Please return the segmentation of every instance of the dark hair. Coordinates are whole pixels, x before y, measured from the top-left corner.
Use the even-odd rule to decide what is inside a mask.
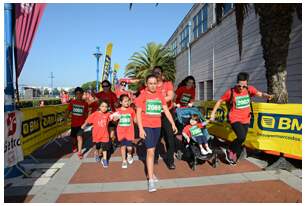
[[[195,80],[195,78],[191,75],[189,76],[188,76],[181,81],[178,85],[178,88],[184,86],[186,86],[188,81],[191,80],[195,81],[194,82],[194,89],[196,87]]]
[[[120,102],[122,102],[125,97],[129,98],[130,99],[128,95],[126,94],[122,94],[121,96],[120,94],[119,101]]]
[[[111,87],[111,83],[107,80],[103,80],[101,83],[102,85],[106,82],[107,83],[109,87]]]
[[[99,101],[98,99],[99,106],[103,103],[107,104],[108,108],[109,106],[109,102],[104,100],[99,99]]]
[[[156,65],[158,66],[154,66],[152,70],[153,71],[155,69],[160,69],[163,74],[163,71],[162,66]]]
[[[146,77],[146,82],[149,80],[147,79],[154,78],[156,79],[156,76],[152,74],[150,74]]]
[[[84,90],[80,87],[76,87],[74,91],[74,93],[79,92],[84,93]]]
[[[240,72],[237,76],[237,83],[240,81],[248,81],[249,79],[249,74],[245,72]]]
[[[192,119],[197,121],[198,123],[200,120],[200,118],[198,114],[192,114],[190,118],[190,121]]]

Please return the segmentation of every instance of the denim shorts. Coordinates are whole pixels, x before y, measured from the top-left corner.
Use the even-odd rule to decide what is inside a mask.
[[[160,137],[161,129],[162,128],[149,128],[145,127],[144,129],[146,134],[145,140],[145,144],[147,149],[151,148],[155,148],[157,144]]]

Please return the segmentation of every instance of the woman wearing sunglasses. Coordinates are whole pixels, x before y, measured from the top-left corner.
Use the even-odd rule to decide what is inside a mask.
[[[254,96],[265,98],[271,100],[274,96],[258,91],[254,86],[248,86],[249,74],[244,72],[242,72],[237,75],[237,83],[234,88],[231,88],[226,91],[222,97],[218,100],[213,109],[210,120],[213,121],[215,120],[215,114],[220,105],[224,102],[229,103],[230,106],[229,111],[229,116],[228,114],[230,125],[231,123],[232,128],[235,133],[237,138],[233,141],[229,147],[226,152],[226,159],[229,164],[236,164],[237,160],[241,153],[242,149],[242,145],[246,138],[250,122],[251,115],[250,102],[251,104],[250,98]]]

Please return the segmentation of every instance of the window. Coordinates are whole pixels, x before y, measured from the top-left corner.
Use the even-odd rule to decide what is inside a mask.
[[[233,8],[233,3],[223,3],[221,4],[217,4],[216,7],[216,19],[218,25],[221,21],[222,17],[232,10]]]
[[[182,50],[184,48],[187,47],[189,40],[189,27],[190,26],[186,25],[182,32],[180,34],[180,44]]]
[[[199,93],[198,91],[199,96],[199,100],[204,100],[204,81],[200,82],[199,83]]]
[[[205,4],[202,9],[198,12],[196,16],[194,16],[193,21],[194,27],[193,31],[194,39],[198,38],[198,36],[202,33],[207,31],[207,19],[208,13],[207,15],[208,10],[208,6],[209,5]]]
[[[223,6],[223,15],[225,15],[233,8],[233,4],[231,3],[225,3]]]
[[[178,55],[177,54],[177,39],[175,39],[171,45],[171,50],[174,56]]]
[[[206,100],[213,100],[213,80],[210,80],[206,81],[206,93],[207,97],[206,95]]]

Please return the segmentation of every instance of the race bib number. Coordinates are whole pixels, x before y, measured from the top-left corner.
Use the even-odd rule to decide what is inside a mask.
[[[162,104],[160,100],[146,100],[146,114],[151,115],[160,115],[162,111]]]
[[[180,101],[183,103],[187,103],[185,104],[189,103],[190,99],[191,101],[191,95],[189,94],[183,93],[183,94]]]
[[[131,124],[131,115],[129,114],[122,114],[120,115],[119,126],[130,126]]]
[[[202,131],[199,127],[195,126],[191,127],[190,130],[191,134],[194,138],[195,136],[199,136],[203,135]]]
[[[244,96],[237,96],[236,99],[236,109],[241,109],[246,108],[250,106],[250,99],[248,95]]]
[[[75,105],[74,103],[73,107],[72,114],[76,116],[83,116],[84,112],[84,106],[82,105]]]

